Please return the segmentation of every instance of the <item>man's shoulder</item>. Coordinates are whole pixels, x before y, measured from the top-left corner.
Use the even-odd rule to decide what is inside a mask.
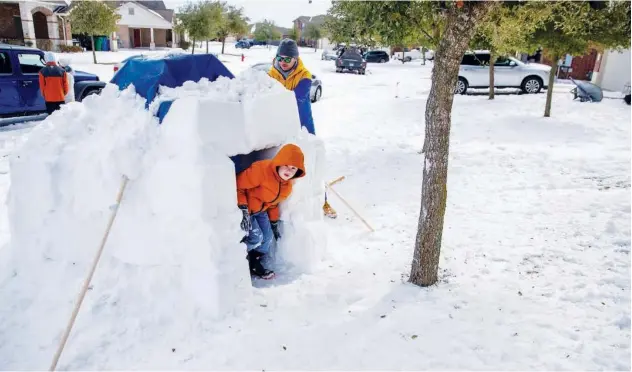
[[[47,65],[40,70],[40,73],[47,76],[62,76],[65,72],[65,70],[59,66]]]

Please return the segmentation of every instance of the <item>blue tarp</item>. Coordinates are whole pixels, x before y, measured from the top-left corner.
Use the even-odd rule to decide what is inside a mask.
[[[204,77],[214,82],[218,77],[223,76],[234,79],[234,75],[213,55],[207,54],[190,55],[186,54],[177,54],[158,59],[145,57],[130,58],[112,78],[111,83],[118,85],[120,89],[124,89],[131,84],[135,85],[136,92],[147,100],[147,108],[156,96],[159,86],[176,87],[182,86],[186,80],[197,82]]]

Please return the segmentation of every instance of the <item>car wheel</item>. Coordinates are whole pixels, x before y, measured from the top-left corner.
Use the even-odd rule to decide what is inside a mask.
[[[405,57],[405,62],[411,62],[412,61],[412,57]]]
[[[468,85],[467,81],[463,78],[462,77],[458,77],[458,79],[454,92],[456,94],[465,94],[467,90],[468,86]]]
[[[524,93],[531,94],[535,94],[540,92],[542,88],[542,79],[538,77],[532,76],[526,78],[525,79],[521,85],[521,88]]]
[[[386,63],[386,60],[382,58],[383,59],[380,59],[379,63]]]
[[[320,99],[322,95],[322,88],[319,86],[316,90],[314,94],[314,96],[312,100],[312,103],[318,102]]]

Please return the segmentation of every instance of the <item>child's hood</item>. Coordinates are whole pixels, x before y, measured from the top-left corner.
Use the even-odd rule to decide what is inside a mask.
[[[272,160],[272,164],[275,170],[278,166],[289,165],[298,168],[298,170],[294,178],[299,178],[305,175],[304,159],[304,155],[299,147],[293,144],[289,144],[282,147]]]

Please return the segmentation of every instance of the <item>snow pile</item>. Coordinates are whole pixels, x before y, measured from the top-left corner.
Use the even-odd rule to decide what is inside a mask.
[[[173,100],[184,97],[191,96],[217,100],[227,102],[240,102],[251,99],[259,98],[263,95],[270,94],[289,93],[284,87],[266,73],[260,70],[248,69],[234,78],[230,79],[222,76],[212,83],[206,78],[202,78],[199,82],[187,81],[180,87],[173,88],[169,87],[161,86],[159,90],[159,98],[154,101],[151,106],[154,113],[157,111],[160,102]]]
[[[124,174],[130,178],[118,215],[63,359],[68,362],[82,358],[102,346],[92,335],[98,324],[110,334],[126,335],[141,347],[144,340],[159,340],[168,334],[171,340],[185,340],[189,331],[210,326],[207,322],[237,313],[249,305],[251,286],[239,222],[242,216],[237,207],[234,163],[227,156],[294,142],[304,150],[307,175],[296,183],[293,197],[282,208],[286,234],[277,259],[288,270],[292,267],[306,273],[322,256],[324,247],[321,208],[323,192],[322,165],[324,150],[322,142],[301,130],[293,94],[258,80],[249,87],[245,80],[222,79],[216,83],[199,82],[172,91],[178,95],[161,125],[131,88],[121,92],[109,84],[100,96],[89,96],[84,102],[67,105],[33,130],[11,159],[11,189],[8,202],[12,238],[9,261],[0,263],[4,274],[0,279],[0,302],[14,306],[0,318],[0,327],[11,342],[2,346],[5,366],[42,369],[41,361],[50,359],[104,232]],[[227,102],[216,94],[225,89],[224,97],[239,96],[246,98],[241,102]]]
[[[199,126],[200,134],[204,143],[230,156],[281,145],[299,134],[300,127],[294,94],[284,88],[262,71],[248,70],[234,79],[220,77],[214,83],[204,79],[197,83],[190,81],[184,83],[182,87],[175,88],[161,87],[159,97],[150,104],[150,111],[157,113],[160,103],[190,97],[194,97],[198,104],[192,104],[188,107],[200,120]]]

